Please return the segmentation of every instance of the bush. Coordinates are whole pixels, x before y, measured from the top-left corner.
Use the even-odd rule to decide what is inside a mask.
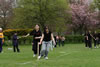
[[[26,35],[26,34],[31,32],[33,29],[10,29],[2,31],[4,32],[4,36],[8,37],[9,40],[11,40],[11,36],[12,37],[14,33],[18,33],[18,36]]]
[[[98,32],[96,33],[100,33],[100,29],[96,30]]]
[[[11,46],[12,45],[12,41],[10,40],[6,40],[3,45],[6,46]]]
[[[23,37],[18,39],[18,40],[19,45],[24,45],[28,44],[31,45],[33,40],[33,37],[31,36],[27,36],[29,37]],[[3,45],[6,46],[11,46],[12,44],[12,39],[10,40],[5,39],[5,41]],[[20,36],[19,35],[19,37],[20,37]],[[6,36],[6,38],[7,38],[7,37]]]
[[[69,35],[64,37],[66,37],[66,38],[65,42],[68,43],[83,43],[84,41],[84,36],[78,35]],[[18,40],[20,46],[21,45],[27,45],[27,44],[31,45],[33,40],[33,36],[29,36],[27,37],[23,37]],[[12,40],[8,40],[7,36],[5,36],[5,41],[4,45],[8,46],[12,45]],[[19,37],[20,37],[20,36],[19,35]]]
[[[31,44],[33,40],[33,36],[29,36],[27,37],[23,37],[18,40],[19,44]]]
[[[18,35],[19,37],[27,34],[31,32],[33,29],[8,29],[3,31],[4,35],[4,39],[5,39],[4,45],[7,46],[12,45],[12,37],[14,33],[18,33]],[[32,43],[32,37],[30,36],[31,37],[21,38],[17,41],[19,41],[19,45],[20,44]]]
[[[83,43],[84,41],[84,36],[78,35],[69,35],[67,36],[66,37],[66,43]]]

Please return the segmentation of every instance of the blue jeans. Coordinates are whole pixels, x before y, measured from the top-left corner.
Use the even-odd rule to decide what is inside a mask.
[[[44,56],[44,54],[46,58],[48,55],[49,50],[51,42],[49,40],[48,42],[44,41],[43,40],[42,45],[41,56]]]

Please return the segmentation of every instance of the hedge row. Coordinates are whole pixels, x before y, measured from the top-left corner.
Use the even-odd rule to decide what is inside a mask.
[[[31,32],[33,29],[8,29],[3,31],[5,36],[6,36],[5,39],[9,38],[7,39],[10,40],[14,33],[18,33],[19,36],[26,35],[26,34]]]
[[[83,43],[84,41],[84,36],[78,35],[69,35],[67,36],[66,37],[66,43]]]
[[[66,39],[65,42],[68,43],[83,43],[84,41],[84,36],[77,35],[73,36],[72,35],[68,35],[67,37],[66,35]],[[21,38],[18,40],[20,45],[27,45],[27,44],[31,45],[33,40],[32,36],[28,36],[30,37],[25,37]],[[4,45],[12,45],[12,40],[6,40]]]

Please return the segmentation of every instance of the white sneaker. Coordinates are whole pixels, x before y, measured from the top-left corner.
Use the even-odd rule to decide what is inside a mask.
[[[45,57],[46,60],[48,60],[48,57]]]
[[[35,53],[34,55],[33,53],[33,57],[36,57]]]
[[[42,56],[38,56],[38,61],[41,57]]]
[[[96,46],[95,48],[97,48]]]

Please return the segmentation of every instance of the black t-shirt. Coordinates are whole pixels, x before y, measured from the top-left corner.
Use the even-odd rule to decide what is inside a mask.
[[[94,35],[93,33],[94,38],[96,39],[98,36],[99,35],[95,33]]]
[[[98,37],[100,40],[100,33],[98,33]]]
[[[36,41],[40,41],[40,39],[35,39],[35,37],[39,37],[43,35],[42,34],[40,30],[38,31],[34,30],[29,34],[32,35],[33,35],[33,40]]]
[[[88,34],[86,33],[84,35],[86,41],[87,39]]]
[[[51,32],[48,33],[44,32],[43,35],[44,33],[44,37],[43,41],[51,41]]]
[[[92,41],[92,37],[90,33],[88,33],[87,36],[88,36],[88,40],[91,41]]]
[[[55,42],[57,41],[56,36],[54,36]]]

